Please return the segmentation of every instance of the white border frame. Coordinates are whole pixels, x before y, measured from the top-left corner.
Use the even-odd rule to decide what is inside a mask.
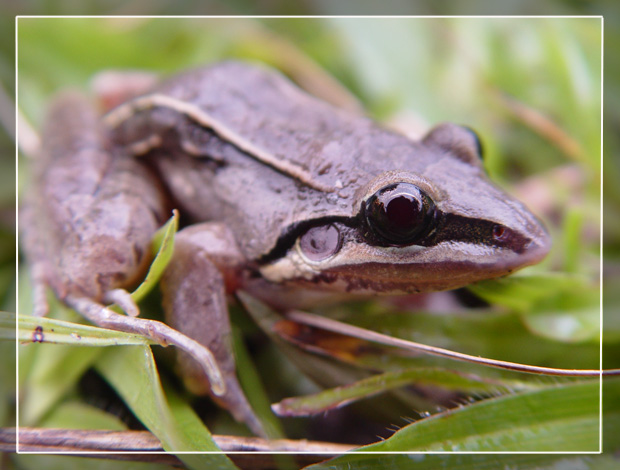
[[[352,18],[360,19],[419,18],[433,19],[446,18],[488,19],[499,18],[524,19],[547,18],[576,19],[588,18],[601,20],[601,121],[600,153],[601,163],[600,179],[601,183],[600,194],[600,259],[599,264],[600,304],[599,391],[599,451],[578,451],[565,452],[557,451],[430,451],[426,452],[420,451],[403,452],[395,451],[382,452],[366,451],[351,451],[357,454],[386,455],[392,454],[453,455],[482,454],[526,454],[595,455],[602,454],[603,431],[602,427],[603,397],[602,376],[603,358],[603,170],[604,160],[603,155],[604,133],[603,121],[604,107],[604,17],[600,15],[447,15],[407,15],[403,16],[393,15],[353,15],[349,16],[317,15],[308,16],[298,15],[216,15],[212,16],[206,15],[193,16],[189,15],[61,15],[57,16],[47,15],[16,15],[15,20],[15,102],[16,142],[19,143],[19,112],[18,31],[20,19],[54,19],[58,18],[73,19],[139,18],[154,19],[309,19]],[[326,454],[322,452],[305,452],[283,451],[278,452],[256,451],[239,451],[225,452],[207,451],[203,452],[187,451],[133,451],[101,452],[89,451],[55,452],[19,451],[19,343],[16,339],[15,347],[16,355],[16,450],[18,454],[72,455],[158,454],[224,454],[228,455],[241,454],[267,454],[271,455],[286,454]],[[16,184],[16,228],[19,227],[19,192]],[[15,167],[16,171],[16,183],[19,165],[19,149],[16,143]],[[17,314],[19,314],[19,283],[16,284]],[[18,255],[16,253],[16,277],[18,280],[19,266]],[[16,237],[16,252],[19,252],[19,237]],[[18,325],[16,320],[16,338],[18,337]]]

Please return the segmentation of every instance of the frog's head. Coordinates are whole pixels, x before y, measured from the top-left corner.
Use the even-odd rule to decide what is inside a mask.
[[[476,281],[507,275],[523,267],[538,263],[550,249],[550,238],[542,224],[525,206],[490,182],[482,169],[480,143],[473,132],[460,126],[445,124],[435,128],[412,150],[420,153],[418,161],[424,161],[420,171],[400,170],[381,173],[358,190],[351,218],[325,218],[297,226],[288,249],[281,250],[282,256],[265,264],[261,270],[266,279],[341,291],[390,294],[423,292],[458,288]]]

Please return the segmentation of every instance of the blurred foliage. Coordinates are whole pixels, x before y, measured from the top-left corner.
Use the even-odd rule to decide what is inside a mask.
[[[519,195],[547,224],[555,243],[551,254],[542,265],[528,269],[518,276],[473,287],[491,306],[463,310],[452,303],[438,315],[424,303],[421,314],[402,314],[416,308],[415,303],[351,305],[327,313],[352,323],[408,339],[493,358],[560,367],[597,368],[600,195],[601,23],[597,18],[409,19],[113,19],[19,19],[19,107],[34,129],[40,128],[48,98],[62,87],[88,88],[92,75],[104,69],[146,69],[166,74],[227,58],[258,60],[277,66],[294,79],[309,74],[315,83],[324,83],[322,69],[342,82],[375,118],[418,135],[440,120],[470,125],[480,134],[485,152],[485,165],[492,178]],[[268,341],[241,311],[232,315],[253,351],[240,375],[252,375],[255,367],[272,402],[318,391],[292,362],[314,379],[323,378],[326,387],[361,380],[378,371],[395,371],[417,367],[438,367],[474,372],[488,378],[513,376],[434,359],[404,357],[381,350],[343,360],[342,355],[314,356],[281,343]],[[606,312],[605,333],[605,367],[620,366],[620,334],[618,277],[620,273],[620,192],[616,183],[620,97],[617,75],[610,79],[605,76],[606,95],[616,107],[606,104],[605,216]],[[410,387],[335,414],[309,419],[284,419],[282,423],[288,437],[326,439],[325,428],[336,427],[348,439],[366,442],[394,422],[403,426],[399,416],[416,417],[444,410],[421,391]],[[93,364],[113,383],[109,369],[118,359],[99,358],[101,348],[89,348],[91,353],[68,362],[67,350],[50,344],[45,354],[59,377],[73,377],[62,386],[56,380],[54,398],[40,414],[38,425],[68,421],[86,400],[81,394],[78,372]],[[535,13],[597,13],[590,2],[528,2],[501,2],[504,13],[520,14]],[[340,13],[343,3],[307,0],[290,6],[290,2],[269,2],[269,7],[286,13]],[[259,11],[252,1],[188,2],[183,6],[194,13],[227,13],[245,9]],[[208,403],[187,397],[212,430],[245,432]],[[33,393],[41,376],[30,344],[19,357],[23,394]],[[75,6],[75,2],[30,2],[2,6],[23,13],[62,13]],[[458,6],[460,2],[442,1],[426,7],[403,1],[394,4],[412,14],[436,14]],[[90,2],[85,12],[131,13],[137,4],[117,1]],[[508,464],[508,460],[463,456],[461,469]],[[374,468],[372,455],[338,460],[333,468]],[[546,455],[513,461],[521,468],[550,468],[556,460]],[[11,89],[11,50],[1,50],[0,79]],[[616,407],[607,407],[607,435],[620,432]],[[0,390],[3,398],[0,419],[12,417],[10,388]],[[163,1],[152,4],[152,14],[181,13],[171,2]],[[126,387],[141,389],[145,376],[125,371]],[[170,380],[168,355],[157,352],[163,381]],[[606,49],[620,42],[619,32],[606,24]],[[569,424],[572,410],[588,402],[578,396],[563,410]],[[115,420],[86,412],[94,426],[106,426]],[[26,468],[39,464],[35,457],[20,456],[15,463]],[[355,2],[359,12],[371,13],[377,2]],[[8,384],[14,369],[2,366],[0,384]],[[618,72],[618,57],[605,61],[605,72]],[[152,412],[138,407],[127,398],[127,406],[140,417]],[[575,457],[571,463],[589,468],[591,458]],[[12,345],[5,341],[0,345],[10,359]],[[502,415],[501,403],[492,402],[494,415]],[[589,422],[588,437],[596,436],[596,426]],[[391,4],[381,3],[382,13],[390,13]],[[392,467],[401,468],[403,460],[396,456]],[[390,468],[390,458],[381,457],[381,465]],[[610,449],[618,451],[618,442],[607,441]],[[435,468],[435,455],[425,468]],[[616,388],[607,396],[618,397]],[[4,291],[12,284],[9,276]]]

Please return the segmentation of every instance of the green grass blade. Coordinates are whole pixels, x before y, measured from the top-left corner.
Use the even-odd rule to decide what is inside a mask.
[[[514,380],[489,379],[477,376],[439,368],[422,368],[381,374],[364,379],[352,384],[323,391],[309,396],[289,398],[273,405],[274,411],[281,416],[306,416],[320,413],[381,393],[397,388],[413,384],[417,385],[436,386],[445,389],[461,391],[465,393],[490,393],[494,394],[528,388],[538,388],[543,386],[528,384]]]
[[[155,257],[145,279],[131,295],[133,299],[136,303],[140,302],[153,288],[157,284],[170,260],[172,256],[174,248],[174,238],[178,229],[179,221],[179,213],[175,210],[172,216],[164,226],[160,228],[153,238],[153,249],[155,253]]]
[[[248,397],[249,402],[259,419],[269,438],[274,439],[286,438],[279,419],[273,413],[270,407],[270,402],[263,383],[253,363],[249,353],[245,346],[240,330],[237,328],[233,327],[232,332],[234,352],[239,380]]]
[[[110,413],[108,413],[92,405],[81,402],[74,399],[61,403],[42,421],[41,426],[46,428],[71,429],[85,430],[83,429],[114,431],[122,431],[127,429],[126,425],[122,422],[120,418]]]
[[[44,317],[42,318],[24,315],[19,315],[17,335],[18,340],[23,343],[46,343],[82,346],[146,345],[155,343],[140,335],[128,333],[51,318]],[[0,339],[15,339],[15,314],[0,311]]]
[[[361,448],[361,450],[381,452],[390,451],[466,451],[477,452],[486,451],[597,452],[599,447],[599,381],[585,381],[571,384],[555,385],[538,390],[522,392],[481,401],[474,404],[446,411],[404,427],[387,440]]]
[[[404,469],[427,470],[447,469],[452,470],[490,470],[507,469],[530,470],[613,470],[617,468],[617,463],[613,456],[552,455],[546,454],[469,454],[449,455],[409,454],[346,454],[348,456],[304,468],[308,470],[400,470]]]
[[[163,448],[169,452],[221,452],[208,431],[196,418],[190,416],[187,408],[179,408],[178,402],[173,398],[173,408],[169,405],[162,388],[150,347],[131,346],[120,348],[109,348],[96,363],[96,368],[118,393],[136,416],[162,443]],[[190,454],[178,453],[177,455],[189,469],[228,469],[232,470],[237,468],[223,453],[211,454]]]
[[[36,348],[35,354],[35,360],[30,363],[31,367],[22,389],[23,397],[20,401],[20,425],[36,425],[77,383],[83,374],[97,359],[102,352],[100,348],[77,347],[64,344],[60,345],[44,344],[32,344],[27,347]]]

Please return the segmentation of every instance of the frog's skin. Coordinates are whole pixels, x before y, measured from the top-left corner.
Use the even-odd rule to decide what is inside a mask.
[[[135,157],[157,173],[184,219],[197,224],[179,232],[175,244],[175,254],[161,283],[168,324],[213,351],[234,398],[228,392],[220,399],[235,415],[260,432],[237,395],[227,334],[226,294],[243,288],[278,308],[298,307],[314,296],[306,292],[327,292],[341,295],[398,294],[454,289],[482,279],[502,276],[543,259],[551,242],[542,225],[524,206],[489,181],[482,167],[479,143],[473,131],[451,124],[438,125],[419,142],[387,130],[366,118],[330,106],[299,90],[280,74],[260,66],[229,62],[181,74],[112,110],[101,119],[106,132],[105,143],[118,158]],[[182,367],[191,388],[206,392],[210,387],[199,364],[187,360]],[[85,293],[85,297],[101,302],[105,296]],[[88,271],[92,283],[99,283],[95,272]],[[101,286],[106,292],[122,286]],[[385,218],[391,219],[392,227],[385,226]]]
[[[549,250],[549,236],[536,218],[520,203],[490,182],[484,173],[477,139],[470,130],[451,124],[438,125],[420,143],[384,129],[370,120],[335,108],[303,93],[278,73],[256,66],[232,62],[201,69],[174,78],[151,93],[127,103],[106,115],[105,122],[111,129],[112,139],[134,153],[151,153],[178,205],[194,220],[223,222],[231,231],[243,257],[242,263],[254,274],[279,285],[378,294],[411,293],[452,289],[483,279],[501,276],[539,261]],[[400,246],[380,239],[364,221],[361,206],[381,187],[400,182],[412,183],[422,189],[434,202],[435,214],[424,235]],[[305,256],[298,240],[311,227],[329,227],[338,232],[340,250],[318,261]],[[315,240],[323,236],[320,231],[314,232]]]

